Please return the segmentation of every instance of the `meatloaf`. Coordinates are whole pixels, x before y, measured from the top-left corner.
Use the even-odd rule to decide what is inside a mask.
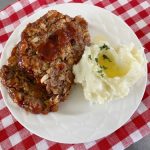
[[[21,107],[28,111],[32,112],[33,113],[41,113],[45,114],[49,112],[50,111],[57,111],[58,107],[58,103],[59,103],[57,99],[53,99],[52,95],[48,94],[45,87],[41,84],[36,82],[36,81],[33,76],[30,75],[24,70],[18,66],[18,56],[17,52],[18,48],[18,44],[12,51],[11,55],[8,60],[8,64],[3,66],[0,73],[1,81],[3,85],[7,88],[10,96],[13,100],[16,103]]]
[[[13,50],[7,64],[2,67],[0,74],[2,84],[7,88],[10,95],[14,101],[20,106],[33,113],[47,113],[51,111],[57,111],[59,102],[64,101],[69,93],[74,80],[74,76],[72,70],[73,65],[77,63],[80,59],[83,53],[85,46],[90,44],[90,37],[88,31],[88,25],[86,21],[81,17],[77,16],[73,18],[62,14],[54,10],[52,10],[36,21],[32,23],[29,23],[22,33],[20,42],[16,46]]]

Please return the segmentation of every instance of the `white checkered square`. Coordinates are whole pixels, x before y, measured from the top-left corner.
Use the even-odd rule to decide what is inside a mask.
[[[22,3],[17,3],[19,2],[15,3],[12,5],[13,8],[16,12],[22,9],[24,7],[20,4]]]
[[[96,145],[96,142],[94,141],[86,143],[84,143],[84,144],[87,150],[88,149],[92,147],[92,146]]]
[[[140,20],[137,22],[136,23],[136,24],[140,29],[146,26],[147,24],[144,22],[146,21]]]
[[[144,9],[146,9],[150,7],[150,4],[146,1],[144,1],[144,2],[140,4]]]
[[[70,0],[64,0],[64,2],[67,2],[65,3],[72,1]]]
[[[13,146],[17,144],[22,141],[22,140],[18,132],[9,137],[9,139],[12,145]]]
[[[14,27],[12,24],[9,25],[5,27],[5,32],[8,33],[14,31],[15,28]]]
[[[128,3],[128,0],[119,0],[119,3],[122,5],[124,5]]]
[[[43,140],[38,143],[36,145],[37,150],[46,149],[48,149],[48,145],[45,140]]]
[[[86,4],[90,4],[90,5],[94,3],[90,0],[85,1],[87,2],[83,2]]]
[[[19,19],[19,21],[20,23],[24,21],[26,21],[24,20],[28,18],[28,16],[25,16]]]
[[[121,150],[125,149],[125,148],[122,143],[123,142],[120,142],[118,143],[111,148],[114,150]]]
[[[130,17],[131,17],[137,14],[138,12],[133,8],[131,9],[130,9],[127,11]]]
[[[66,150],[75,150],[74,147],[70,147]]]
[[[149,40],[150,38],[150,33],[149,31],[146,35],[148,38]]]
[[[143,104],[145,103],[141,102],[140,105],[137,110],[139,114],[141,114],[147,110],[147,107]]]
[[[1,11],[0,14],[0,20],[2,20],[8,18],[9,16],[5,11]]]
[[[4,128],[8,127],[10,125],[14,122],[11,115],[7,116],[1,120]]]
[[[134,142],[136,142],[142,138],[142,136],[138,130],[130,134],[130,136]]]
[[[113,11],[116,9],[113,5],[109,5],[105,7],[106,9],[112,12]]]
[[[35,0],[27,0],[31,3],[35,2]]]

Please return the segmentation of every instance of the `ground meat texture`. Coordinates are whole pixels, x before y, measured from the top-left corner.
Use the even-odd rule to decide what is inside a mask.
[[[1,69],[0,74],[2,84],[7,88],[10,95],[14,102],[18,104],[19,106],[24,108],[24,109],[33,113],[41,113],[45,114],[49,112],[50,111],[57,111],[58,107],[58,101],[51,101],[51,98],[52,96],[48,94],[45,88],[46,87],[41,84],[37,83],[35,79],[26,72],[19,67],[16,62],[18,61],[16,51],[17,47],[15,47],[12,52],[11,56],[8,61],[8,65],[4,65]],[[53,97],[56,97],[58,95],[53,95]]]
[[[42,77],[46,74],[50,67],[53,71],[57,64],[64,63],[71,67],[66,67],[72,69],[72,65],[78,62],[80,59],[83,53],[85,46],[89,44],[90,42],[90,36],[89,36],[87,23],[84,19],[79,16],[72,18],[66,15],[62,15],[62,14],[56,11],[51,11],[37,21],[28,25],[25,29],[22,34],[22,39],[19,46],[20,66],[30,73],[35,77],[37,81],[40,81]],[[41,27],[41,23],[45,28],[44,32]],[[43,20],[47,20],[48,23],[47,23]],[[48,86],[47,89],[51,86],[46,84]],[[53,16],[57,16],[58,17],[53,18]],[[54,19],[49,19],[47,18],[52,18]],[[44,82],[47,83],[51,83],[49,82]],[[62,88],[64,88],[63,85]]]
[[[45,114],[51,111],[58,111],[58,104],[62,101],[64,101],[69,93],[74,80],[74,75],[72,71],[72,68],[74,64],[78,63],[82,55],[86,45],[90,45],[90,37],[88,31],[88,26],[86,21],[82,17],[78,16],[74,18],[62,14],[54,10],[52,10],[36,21],[32,23],[29,23],[22,33],[20,42],[16,46],[13,50],[11,55],[8,60],[8,64],[3,66],[0,72],[1,81],[6,88],[7,88],[10,95],[15,103],[24,108],[24,109],[33,113],[43,113]]]

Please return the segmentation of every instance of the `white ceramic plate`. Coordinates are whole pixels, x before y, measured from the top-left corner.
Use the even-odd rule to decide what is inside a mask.
[[[137,108],[142,98],[145,89],[146,83],[146,74],[131,90],[128,96],[120,100],[110,102],[106,104],[100,105],[91,105],[84,99],[82,88],[79,86],[74,86],[68,99],[68,100],[62,103],[61,104],[58,112],[52,113],[47,114],[49,115],[36,115],[26,112],[21,108],[12,102],[11,98],[10,98],[6,89],[2,85],[1,88],[2,94],[6,104],[9,109],[15,118],[25,127],[34,134],[38,135],[43,138],[54,141],[58,142],[67,143],[79,143],[86,142],[98,139],[108,135],[113,132],[124,124],[131,116]],[[19,25],[15,30],[7,42],[7,43],[2,54],[1,66],[6,63],[7,59],[10,55],[12,49],[17,43],[20,39],[21,33],[27,24],[34,21],[44,14],[49,10],[55,9],[65,14],[72,16],[81,15],[88,21],[91,37],[98,35],[100,35],[106,39],[114,46],[124,43],[124,44],[128,44],[132,41],[136,46],[138,48],[143,52],[142,45],[133,32],[120,18],[109,12],[101,8],[90,5],[79,4],[75,4],[65,4],[57,5],[38,11]],[[146,71],[146,64],[145,66],[144,66]]]

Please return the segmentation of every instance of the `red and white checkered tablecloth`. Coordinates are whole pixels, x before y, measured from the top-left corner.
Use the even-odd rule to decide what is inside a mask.
[[[6,42],[11,34],[20,23],[30,15],[39,10],[46,7],[57,4],[61,3],[74,2],[81,2],[90,4],[98,6],[106,9],[114,13],[119,16],[131,27],[142,43],[145,48],[145,51],[148,62],[148,80],[146,90],[142,101],[140,105],[137,110],[127,123],[119,129],[110,135],[102,139],[96,141],[92,141],[88,143],[76,144],[62,144],[46,140],[39,137],[31,133],[16,121],[7,108],[4,103],[1,95],[0,98],[0,149],[4,150],[11,149],[21,150],[28,149],[42,149],[61,150],[65,149],[72,150],[76,149],[80,150],[89,149],[93,150],[100,149],[105,150],[110,149],[117,150],[121,150],[126,148],[133,143],[141,139],[146,135],[150,134],[150,0],[88,0],[73,0],[75,1],[67,0],[60,0],[56,1],[50,0],[20,0],[4,9],[5,10],[0,11],[0,54],[3,49]]]

